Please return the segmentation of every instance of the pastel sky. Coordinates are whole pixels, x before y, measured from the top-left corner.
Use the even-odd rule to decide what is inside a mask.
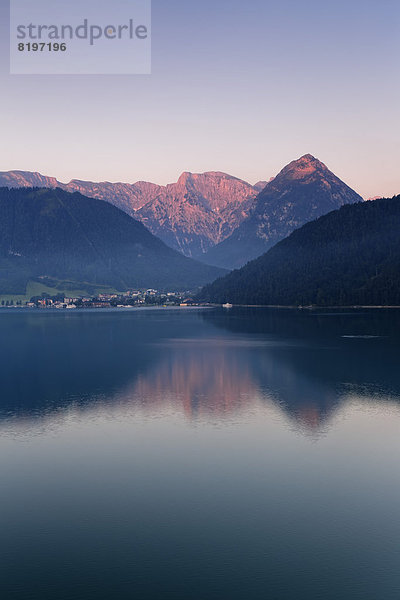
[[[312,153],[364,197],[400,194],[400,3],[396,0],[274,0],[191,0],[153,0],[153,75],[123,76],[59,76],[9,75],[8,0],[1,0],[0,60],[1,118],[0,170],[20,169],[38,171],[68,182],[71,178],[130,182],[147,180],[162,184],[175,181],[181,172],[225,171],[251,182],[272,177],[290,161],[306,153]]]

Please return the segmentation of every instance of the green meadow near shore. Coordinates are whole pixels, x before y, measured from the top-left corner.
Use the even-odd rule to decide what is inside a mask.
[[[88,288],[90,289],[90,284],[85,284],[80,288],[74,288],[77,282],[54,281],[54,287],[35,281],[28,281],[25,294],[0,294],[0,303],[13,302],[15,305],[17,302],[24,303],[29,302],[32,297],[44,295],[53,296],[59,294],[64,294],[69,297],[78,297],[88,295]],[[100,287],[92,287],[93,295],[105,293],[108,294],[116,293],[117,290],[110,288],[98,286]]]

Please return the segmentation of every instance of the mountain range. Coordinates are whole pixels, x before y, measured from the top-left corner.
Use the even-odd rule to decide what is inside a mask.
[[[52,177],[25,171],[0,172],[0,186],[15,187],[35,187],[58,188],[71,192],[79,192],[84,195],[109,202],[141,222],[168,245],[188,256],[201,256],[204,252],[230,235],[247,216],[258,193],[268,182],[261,181],[254,186],[237,178],[221,172],[210,172],[201,174],[183,173],[176,183],[163,186],[141,181],[133,184],[104,182],[98,183],[77,180],[73,180],[65,184]]]
[[[362,202],[345,206],[299,228],[260,257],[204,288],[199,295],[199,300],[219,303],[228,301],[236,304],[263,305],[322,305],[329,306],[370,305],[400,305],[400,195],[391,199],[378,199],[372,202]]]
[[[69,193],[59,189],[34,188],[24,189],[0,188],[0,294],[25,294],[28,282],[35,281],[60,290],[85,290],[89,293],[101,285],[121,291],[137,288],[152,288],[172,290],[188,290],[215,279],[222,271],[186,257],[166,245],[146,229],[142,224],[111,204],[97,199],[84,197],[79,192]]]
[[[171,247],[186,255],[210,264],[229,269],[239,267],[262,253],[301,225],[345,204],[361,201],[361,197],[340,180],[320,161],[308,154],[289,164],[274,178],[251,185],[233,176],[219,172],[209,172],[201,174],[183,173],[177,182],[166,186],[145,182],[138,182],[133,184],[104,182],[97,183],[74,180],[65,185],[54,178],[30,172],[14,171],[0,173],[0,185],[11,187],[26,187],[33,186],[54,188],[58,187],[66,191],[78,191],[86,196],[108,201],[141,222],[154,234]]]

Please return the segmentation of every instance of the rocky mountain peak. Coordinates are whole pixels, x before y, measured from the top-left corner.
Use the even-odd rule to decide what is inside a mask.
[[[189,256],[201,255],[207,249],[229,236],[247,216],[254,203],[258,191],[248,183],[230,175],[217,171],[201,173],[183,172],[176,183],[168,185],[160,190],[156,197],[135,213],[135,217],[142,221],[154,234],[158,236],[169,245]]]
[[[193,179],[193,174],[189,172],[183,172],[178,179],[177,183],[175,184],[169,184],[172,185],[176,185],[180,187],[187,186],[187,185],[192,183]]]
[[[239,267],[260,255],[300,226],[344,205],[362,201],[361,197],[336,176],[320,161],[309,153],[287,165],[258,195],[254,207],[236,230],[227,238],[210,249],[202,259],[210,264],[232,268]]]
[[[276,179],[283,177],[287,179],[297,180],[306,179],[316,174],[325,175],[330,172],[326,165],[310,154],[306,154],[298,159],[291,162],[279,173]]]

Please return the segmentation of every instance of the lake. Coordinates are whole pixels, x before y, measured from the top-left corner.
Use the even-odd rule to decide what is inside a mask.
[[[229,309],[159,309],[78,311],[0,310],[0,458],[1,490],[0,597],[4,600],[170,600],[399,600],[400,592],[400,312],[396,310],[312,311],[233,308]]]

